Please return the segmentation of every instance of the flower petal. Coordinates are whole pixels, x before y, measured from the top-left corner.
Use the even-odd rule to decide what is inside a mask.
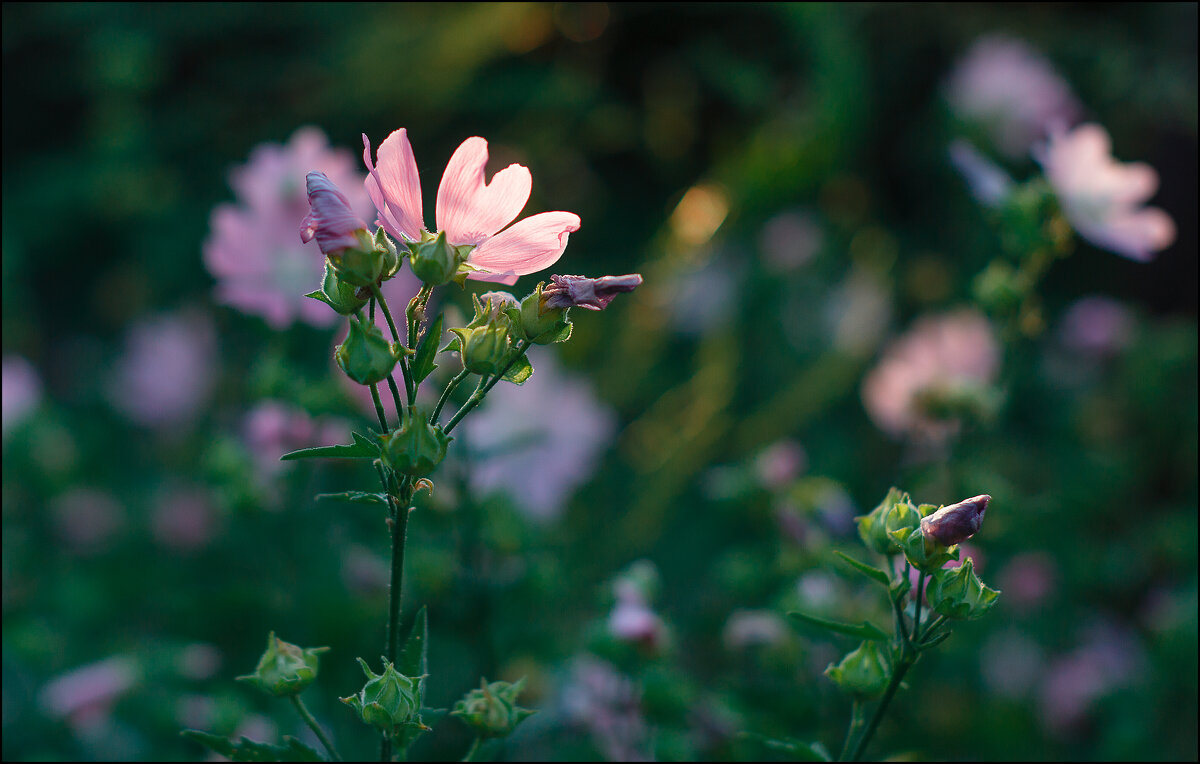
[[[515,163],[494,175],[490,184],[485,184],[485,170],[488,159],[487,141],[480,137],[472,137],[463,142],[451,157],[440,184],[437,198],[436,217],[438,229],[446,232],[448,240],[455,245],[470,244],[476,246],[514,220],[524,207],[530,195],[532,182],[529,169]]]
[[[422,196],[417,165],[405,128],[400,128],[389,135],[378,148],[378,166],[371,163],[369,138],[363,133],[364,149],[363,158],[369,174],[365,182],[365,187],[380,215],[380,222],[388,233],[397,238],[404,236],[410,241],[419,241],[424,227],[423,218]]]
[[[484,242],[472,252],[468,260],[470,264],[496,274],[510,277],[528,274],[547,268],[560,258],[567,245],[569,232],[578,231],[581,219],[573,213],[562,211],[541,213],[524,219]],[[477,280],[494,280],[472,272],[468,277]],[[511,285],[514,280],[495,279]]]
[[[324,173],[314,171],[307,174],[306,183],[311,211],[301,222],[300,234],[303,242],[311,241],[315,237],[322,252],[327,254],[358,245],[356,231],[365,230],[366,224],[353,213],[346,197]]]

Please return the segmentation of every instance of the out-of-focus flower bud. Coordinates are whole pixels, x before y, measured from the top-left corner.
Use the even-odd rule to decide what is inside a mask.
[[[392,372],[397,360],[394,346],[383,337],[382,330],[373,325],[368,326],[353,319],[350,322],[350,331],[345,341],[336,348],[334,356],[339,366],[353,381],[363,385],[375,384],[383,380]]]
[[[268,644],[253,674],[237,677],[237,680],[252,684],[268,694],[279,696],[297,695],[317,678],[319,654],[328,651],[329,647],[310,648],[306,649],[280,640],[271,632],[268,636]]]
[[[968,557],[959,567],[940,569],[935,572],[926,592],[926,597],[933,609],[940,614],[952,619],[977,619],[992,608],[1001,593],[984,585],[973,570],[973,561]]]
[[[444,230],[436,236],[417,245],[410,259],[414,274],[427,285],[436,286],[447,283],[455,278],[461,265],[465,263],[472,247],[451,245],[447,240]]]
[[[352,315],[367,304],[369,297],[359,297],[358,288],[340,279],[335,271],[327,260],[325,264],[325,274],[320,291],[309,293],[307,296],[325,303],[338,313],[344,315]]]
[[[368,680],[358,694],[340,700],[355,709],[362,721],[381,730],[386,736],[395,737],[410,729],[429,730],[420,720],[420,682],[424,677],[407,677],[397,671],[392,663],[383,660],[384,672],[377,675],[372,672],[364,660],[359,658],[359,662]]]
[[[608,276],[593,278],[575,275],[551,275],[552,284],[543,291],[546,308],[562,308],[579,307],[591,310],[603,310],[620,293],[631,292],[644,281],[640,274],[627,274],[619,276]]]
[[[470,691],[456,703],[450,714],[459,717],[481,737],[505,737],[512,733],[518,724],[536,712],[532,710],[521,708],[516,705],[516,700],[524,685],[524,678],[515,683],[497,682],[487,683],[485,679],[479,688]]]
[[[547,307],[548,297],[543,289],[544,281],[537,285],[534,291],[521,300],[518,312],[509,311],[509,316],[513,319],[514,333],[517,337],[537,344],[548,344],[565,340],[570,337],[571,325],[566,318],[566,308],[555,308]]]
[[[446,436],[439,426],[429,424],[426,415],[418,409],[413,409],[402,414],[401,427],[397,430],[381,436],[383,460],[393,469],[399,472],[417,477],[429,475],[445,457],[448,444],[452,438]]]
[[[947,547],[958,544],[968,539],[979,531],[990,499],[990,495],[981,495],[944,507],[920,520],[921,531],[924,535]]]
[[[900,503],[909,504],[909,496],[898,488],[892,487],[880,505],[866,515],[855,518],[861,539],[868,548],[880,554],[888,555],[895,554],[899,551],[897,544],[888,534],[884,519],[885,513],[889,512],[894,506]]]
[[[830,664],[824,673],[845,692],[858,699],[871,699],[879,697],[885,691],[891,676],[890,662],[876,641],[864,641],[858,648],[845,656],[838,665]]]
[[[301,222],[301,240],[307,242],[316,238],[320,248],[333,268],[344,281],[355,286],[367,286],[377,281],[384,271],[386,248],[380,249],[363,221],[354,214],[346,197],[323,172],[310,172],[306,179],[311,212]]]

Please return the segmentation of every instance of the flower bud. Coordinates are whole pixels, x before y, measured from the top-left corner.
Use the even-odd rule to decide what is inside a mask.
[[[393,277],[399,271],[401,264],[401,257],[394,243],[388,236],[381,225],[376,231],[374,237],[375,248],[382,253],[383,265],[380,280],[387,280]]]
[[[311,212],[301,222],[301,238],[305,243],[315,238],[330,264],[342,280],[354,286],[367,286],[377,281],[383,271],[386,248],[381,249],[366,229],[366,224],[352,212],[348,199],[323,172],[309,172],[306,181]]]
[[[518,724],[536,712],[532,710],[521,708],[516,705],[516,699],[524,685],[524,678],[515,683],[499,682],[487,683],[485,678],[480,688],[469,691],[463,698],[456,702],[451,714],[459,717],[481,737],[504,737],[512,733]]]
[[[365,661],[359,658],[359,662],[368,680],[358,694],[340,700],[355,709],[362,721],[381,730],[387,736],[396,737],[406,730],[414,728],[429,730],[420,720],[420,682],[424,677],[407,677],[395,670],[394,665],[384,660],[384,672],[376,676],[369,668]]]
[[[875,641],[864,641],[858,648],[845,656],[838,665],[830,664],[824,673],[845,692],[859,699],[871,699],[879,697],[885,691],[891,676],[890,664],[886,656]]]
[[[503,291],[491,291],[473,296],[475,315],[471,322],[468,326],[473,327],[500,321],[510,325],[511,319],[507,311],[519,307],[519,302],[511,293]]]
[[[640,274],[628,274],[620,276],[608,276],[593,278],[575,275],[551,275],[552,284],[544,290],[545,308],[560,308],[579,307],[591,310],[603,310],[620,293],[631,292],[644,281]]]
[[[909,503],[909,495],[892,486],[881,504],[877,506],[874,510],[866,515],[855,518],[861,539],[868,548],[880,554],[887,555],[898,553],[897,543],[887,534],[887,529],[884,522],[884,515],[898,503]]]
[[[933,539],[944,546],[952,546],[968,539],[979,531],[990,499],[990,495],[980,495],[942,508],[921,520],[920,525],[922,533],[926,536]]]
[[[393,470],[417,477],[429,475],[445,457],[450,437],[446,436],[439,426],[429,424],[426,415],[416,408],[402,413],[400,429],[379,437],[382,443],[382,458]]]
[[[419,244],[410,259],[414,274],[426,285],[437,286],[449,282],[457,275],[459,268],[466,260],[472,247],[466,246],[456,247],[448,243],[444,230],[434,238]]]
[[[917,569],[931,575],[952,559],[957,559],[958,547],[947,547],[924,535],[918,527],[904,528],[888,533],[896,542],[908,562]],[[921,505],[928,506],[932,509],[932,505]]]
[[[907,500],[898,501],[883,513],[883,524],[886,531],[889,535],[896,531],[904,529],[915,529],[919,527],[922,516],[921,512],[911,501]]]
[[[508,359],[510,345],[507,321],[503,324],[489,324],[472,328],[452,328],[450,331],[458,336],[460,353],[464,367],[468,371],[485,376],[498,373],[505,368]]]
[[[344,342],[335,349],[335,359],[342,370],[355,382],[365,385],[375,384],[385,379],[392,371],[396,363],[396,354],[393,344],[387,341],[378,327],[365,324],[351,318],[349,334]]]
[[[980,617],[994,605],[998,598],[1000,592],[984,585],[973,570],[973,561],[968,557],[959,567],[940,569],[935,572],[926,592],[926,597],[933,609],[940,614],[952,619],[975,619]]]
[[[351,315],[355,313],[368,303],[369,297],[359,297],[358,288],[340,279],[327,259],[325,266],[325,274],[320,291],[305,295],[325,303],[341,315]]]
[[[237,681],[243,681],[254,685],[266,693],[277,696],[297,695],[316,679],[318,671],[318,654],[328,651],[329,647],[310,648],[306,649],[278,640],[272,631],[268,636],[268,644],[253,674],[237,677]]]
[[[521,300],[518,312],[514,315],[510,313],[514,320],[514,333],[518,338],[538,344],[548,344],[566,339],[570,334],[571,324],[567,321],[565,308],[550,308],[546,306],[547,297],[543,290],[544,282],[538,284],[534,291]]]

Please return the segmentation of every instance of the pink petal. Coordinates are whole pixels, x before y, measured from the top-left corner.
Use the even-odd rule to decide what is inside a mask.
[[[392,132],[378,148],[378,167],[372,164],[370,156],[371,149],[369,139],[363,134],[364,147],[363,158],[369,173],[364,185],[380,216],[380,222],[388,233],[397,238],[404,236],[410,241],[419,241],[421,232],[424,228],[423,217],[422,196],[417,166],[405,127]]]
[[[572,212],[554,211],[538,214],[524,219],[484,242],[470,254],[469,263],[498,275],[509,277],[528,274],[547,268],[560,258],[567,245],[569,233],[578,230],[580,226],[580,218]],[[477,280],[494,280],[472,272],[468,277]],[[512,284],[516,279],[502,282]]]
[[[1169,247],[1175,240],[1176,228],[1172,218],[1164,211],[1155,207],[1147,207],[1112,217],[1100,225],[1080,229],[1080,233],[1096,245],[1138,262],[1149,262],[1155,259],[1157,252]]]
[[[300,231],[302,241],[309,242],[315,237],[322,252],[328,254],[359,244],[355,232],[366,229],[366,224],[354,214],[345,195],[334,185],[324,173],[314,171],[307,174],[306,181],[311,212],[302,220]]]
[[[490,184],[485,184],[485,170],[488,159],[487,141],[480,137],[472,137],[463,142],[450,159],[439,187],[436,212],[438,229],[446,232],[448,240],[454,245],[479,244],[515,219],[527,202],[531,191],[531,176],[528,168],[514,164],[495,174]]]

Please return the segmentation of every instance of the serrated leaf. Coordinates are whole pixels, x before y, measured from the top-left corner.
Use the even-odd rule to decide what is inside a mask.
[[[236,762],[318,762],[327,761],[316,751],[292,736],[284,736],[284,746],[257,742],[244,737],[236,744],[224,737],[197,730],[184,730],[181,734],[185,737],[207,747],[217,753]]]
[[[380,452],[378,445],[358,433],[352,433],[354,443],[349,445],[335,445],[302,449],[285,454],[279,458],[282,461],[311,458],[377,458]]]
[[[418,343],[412,363],[409,370],[416,384],[422,381],[438,366],[434,361],[437,351],[437,345],[443,333],[444,314],[439,314],[437,318],[427,330]]]
[[[526,381],[532,376],[534,370],[527,356],[522,355],[518,360],[514,362],[504,374],[502,379],[518,385],[522,385]]]
[[[884,570],[875,567],[862,562],[836,549],[833,553],[861,573],[887,587],[890,585],[890,578]]]
[[[889,636],[880,629],[869,622],[865,621],[858,625],[828,620],[798,612],[789,612],[788,616],[804,623],[839,633],[864,639],[879,641],[887,640]]]
[[[389,502],[386,494],[380,493],[373,493],[358,491],[345,491],[347,492],[319,494],[316,497],[317,500],[341,500],[353,503],[380,504],[384,506],[388,506]]]
[[[773,739],[757,733],[743,732],[739,736],[745,739],[756,741],[768,748],[791,756],[800,761],[831,762],[833,758],[821,742],[807,743],[793,739]]]

